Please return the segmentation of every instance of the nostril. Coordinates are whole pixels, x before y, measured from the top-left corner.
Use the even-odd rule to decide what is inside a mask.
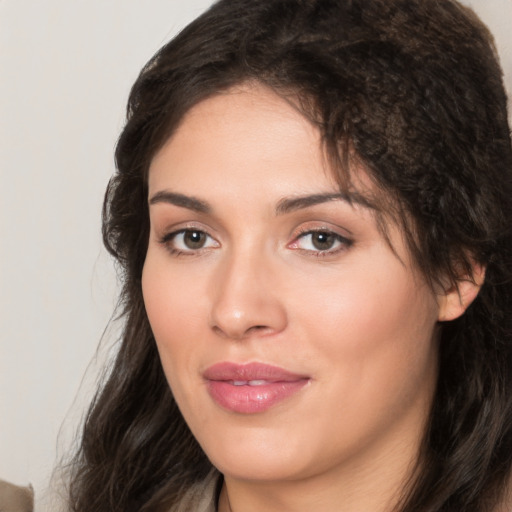
[[[221,329],[217,326],[213,326],[212,328],[214,332],[218,335],[222,335],[223,333],[222,329]]]
[[[257,326],[253,326],[246,331],[246,334],[248,334],[256,332],[261,333],[261,334],[266,332],[267,331],[271,330],[269,326],[261,325],[255,325]]]
[[[210,314],[208,321],[210,327],[217,336],[237,340],[245,339],[252,336],[257,337],[263,337],[280,332],[286,327],[287,317],[284,305],[280,299],[262,289],[251,291],[251,287],[244,284],[246,280],[241,280],[238,285],[229,285],[229,279],[223,281],[219,294],[212,297]]]
[[[225,330],[221,327],[216,325],[212,327],[214,332],[218,335],[234,339],[244,339],[251,336],[256,334],[260,335],[264,335],[273,330],[270,327],[265,325],[258,325],[252,326],[247,329],[241,330]]]

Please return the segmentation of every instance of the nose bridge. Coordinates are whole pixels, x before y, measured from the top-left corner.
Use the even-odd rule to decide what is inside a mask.
[[[236,339],[241,339],[258,333],[267,334],[281,331],[286,326],[286,313],[284,304],[280,297],[273,266],[272,257],[263,250],[257,250],[253,247],[240,248],[231,251],[222,262],[215,280],[215,289],[213,294],[211,323],[214,330],[229,338]]]

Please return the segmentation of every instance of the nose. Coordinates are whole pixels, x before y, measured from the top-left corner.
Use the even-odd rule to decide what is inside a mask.
[[[213,297],[211,308],[211,327],[218,335],[235,340],[242,340],[248,338],[275,334],[284,330],[287,324],[287,313],[283,299],[279,294],[280,289],[278,272],[262,255],[246,255],[233,256],[222,263],[220,268],[215,277]]]

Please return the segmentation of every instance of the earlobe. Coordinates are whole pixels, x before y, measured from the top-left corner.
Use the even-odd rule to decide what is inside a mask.
[[[456,284],[451,286],[438,295],[439,312],[438,321],[451,321],[461,316],[477,296],[485,280],[485,266],[474,263],[473,268],[472,275],[461,277]]]

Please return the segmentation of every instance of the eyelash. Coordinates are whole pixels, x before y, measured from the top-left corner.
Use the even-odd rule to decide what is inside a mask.
[[[320,258],[335,255],[347,249],[353,245],[353,240],[347,238],[327,228],[320,228],[318,229],[308,229],[300,230],[299,234],[295,238],[291,245],[297,244],[298,240],[304,239],[308,236],[312,236],[316,234],[322,234],[333,237],[335,241],[339,246],[334,249],[319,250],[303,249],[299,247],[295,247],[295,249]]]
[[[175,231],[166,234],[158,241],[174,256],[193,256],[206,247],[200,247],[195,250],[190,248],[188,250],[184,250],[173,247],[172,242],[180,235],[184,235],[187,233],[195,233],[200,235],[204,235],[210,239],[214,240],[206,231],[192,227],[188,227]],[[215,241],[216,245],[219,243]]]
[[[323,228],[324,229],[307,229],[301,230],[288,247],[292,248],[312,256],[319,257],[325,257],[334,255],[347,249],[353,244],[353,241],[331,230]],[[188,250],[184,250],[173,247],[172,242],[180,235],[184,235],[187,233],[194,233],[205,236],[214,242],[218,248],[218,242],[205,231],[201,229],[197,229],[193,227],[185,228],[165,234],[159,241],[173,256],[196,256],[200,250],[211,248],[202,246],[195,249],[189,248]],[[313,236],[320,234],[334,238],[334,242],[340,245],[334,249],[319,250],[305,249],[298,246],[298,242],[305,239],[308,236]]]

